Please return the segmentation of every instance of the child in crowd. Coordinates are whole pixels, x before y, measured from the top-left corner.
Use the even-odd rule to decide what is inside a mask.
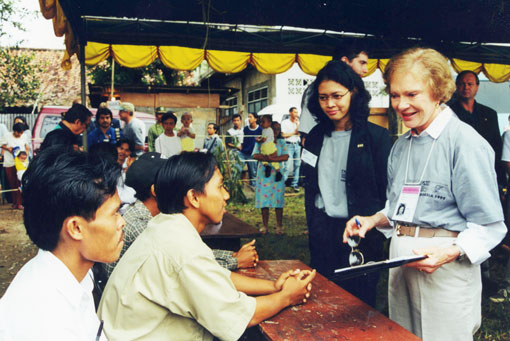
[[[116,147],[117,147],[118,157],[117,162],[122,168],[122,176],[125,181],[125,175],[129,166],[133,163],[136,158],[133,156],[135,151],[135,146],[133,142],[125,137],[121,137],[117,142]]]
[[[182,151],[193,151],[195,147],[194,146],[195,132],[191,125],[193,121],[192,114],[189,112],[184,112],[181,117],[181,121],[182,125],[181,129],[178,131],[177,135],[181,140],[181,147]]]
[[[177,121],[177,117],[171,112],[167,112],[161,119],[162,125],[164,129],[164,133],[157,138],[155,142],[155,146],[156,152],[160,153],[166,157],[169,158],[174,155],[180,154],[182,149],[181,142],[178,137],[174,133],[174,129]]]
[[[23,175],[28,166],[29,163],[28,156],[27,152],[23,151],[19,151],[14,161],[18,180],[21,181]]]
[[[262,131],[262,135],[255,140],[261,144],[260,148],[261,154],[265,156],[276,157],[278,156],[277,149],[275,144],[275,140],[273,131],[271,127],[272,121],[272,116],[268,115],[261,116],[260,126],[264,129]],[[262,164],[265,168],[264,173],[266,178],[271,175],[271,166],[275,169],[276,173],[276,181],[280,181],[282,179],[282,175],[280,171],[280,166],[279,162],[271,162],[270,166],[268,161],[262,161]]]

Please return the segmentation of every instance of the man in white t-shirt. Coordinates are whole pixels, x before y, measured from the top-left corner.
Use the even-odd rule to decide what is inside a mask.
[[[135,145],[135,153],[137,157],[144,153],[145,140],[146,136],[146,129],[144,123],[140,120],[135,117],[134,116],[135,107],[132,103],[124,102],[120,105],[119,115],[121,120],[125,122],[126,125],[124,126],[123,131],[124,136],[132,141]]]
[[[112,262],[117,260],[123,246],[124,219],[118,213],[120,201],[116,191],[116,184],[121,171],[118,167],[101,160],[92,163],[86,153],[72,151],[64,146],[53,146],[40,151],[30,164],[23,177],[24,223],[28,236],[39,249],[38,254],[26,263],[17,274],[0,300],[0,340],[10,341],[19,340],[75,340],[79,341],[106,340],[96,314],[92,292],[94,284],[91,268],[95,262]]]
[[[299,122],[299,118],[297,107],[291,107],[289,110],[290,118],[281,122],[281,134],[285,139],[287,146],[287,150],[289,157],[288,161],[284,163],[284,168],[283,172],[285,182],[289,176],[291,165],[293,172],[293,177],[291,185],[292,189],[296,192],[299,192],[299,173],[301,161],[300,158],[301,151],[300,140],[300,134],[298,130]]]
[[[181,153],[181,141],[179,137],[174,133],[174,129],[176,125],[177,118],[174,113],[170,111],[163,115],[161,122],[164,129],[164,133],[157,138],[155,142],[155,150],[167,158]]]
[[[237,154],[240,160],[240,153],[242,146],[244,134],[243,130],[241,126],[242,124],[241,115],[235,113],[232,117],[232,121],[233,127],[227,131],[227,137],[225,141],[227,148],[231,149]],[[243,162],[239,162],[234,165],[238,170],[240,174],[243,166]]]
[[[243,130],[241,126],[242,121],[241,120],[241,116],[238,114],[234,114],[232,117],[232,121],[233,127],[228,130],[227,132],[229,136],[228,137],[226,143],[227,147],[231,148],[235,148],[240,152],[243,141]]]

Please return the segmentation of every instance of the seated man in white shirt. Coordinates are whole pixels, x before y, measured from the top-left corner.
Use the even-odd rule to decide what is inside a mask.
[[[92,293],[93,283],[91,268],[94,262],[112,262],[118,258],[123,245],[123,229],[125,222],[118,212],[120,201],[116,191],[117,180],[120,174],[120,168],[101,161],[91,162],[87,154],[56,146],[41,151],[30,164],[23,177],[24,224],[31,241],[40,248],[38,254],[21,268],[0,301],[0,340],[95,340],[99,333],[99,340],[106,340],[101,330],[100,323],[96,315]]]
[[[105,332],[110,341],[119,340],[212,340],[213,336],[223,340],[238,340],[247,327],[253,326],[274,315],[287,306],[304,302],[310,296],[311,282],[315,276],[315,271],[286,271],[275,282],[243,276],[223,268],[216,262],[212,251],[202,240],[199,234],[207,224],[218,223],[222,220],[229,194],[223,185],[223,178],[212,154],[184,152],[167,160],[156,176],[154,191],[160,213],[153,218],[120,260],[108,281],[97,313],[104,321]]]

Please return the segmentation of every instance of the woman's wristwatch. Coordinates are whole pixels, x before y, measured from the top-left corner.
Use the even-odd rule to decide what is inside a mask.
[[[461,262],[466,259],[466,255],[465,252],[462,247],[457,244],[454,243],[453,245],[457,246],[460,252],[459,255],[456,260]]]

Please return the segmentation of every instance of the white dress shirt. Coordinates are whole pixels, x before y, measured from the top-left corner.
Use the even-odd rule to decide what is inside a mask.
[[[0,301],[0,340],[11,341],[27,340],[76,341],[95,340],[100,323],[96,315],[92,293],[93,285],[92,273],[90,270],[82,281],[78,282],[67,266],[51,252],[39,250],[38,254],[21,268]],[[101,340],[107,340],[102,333]]]

